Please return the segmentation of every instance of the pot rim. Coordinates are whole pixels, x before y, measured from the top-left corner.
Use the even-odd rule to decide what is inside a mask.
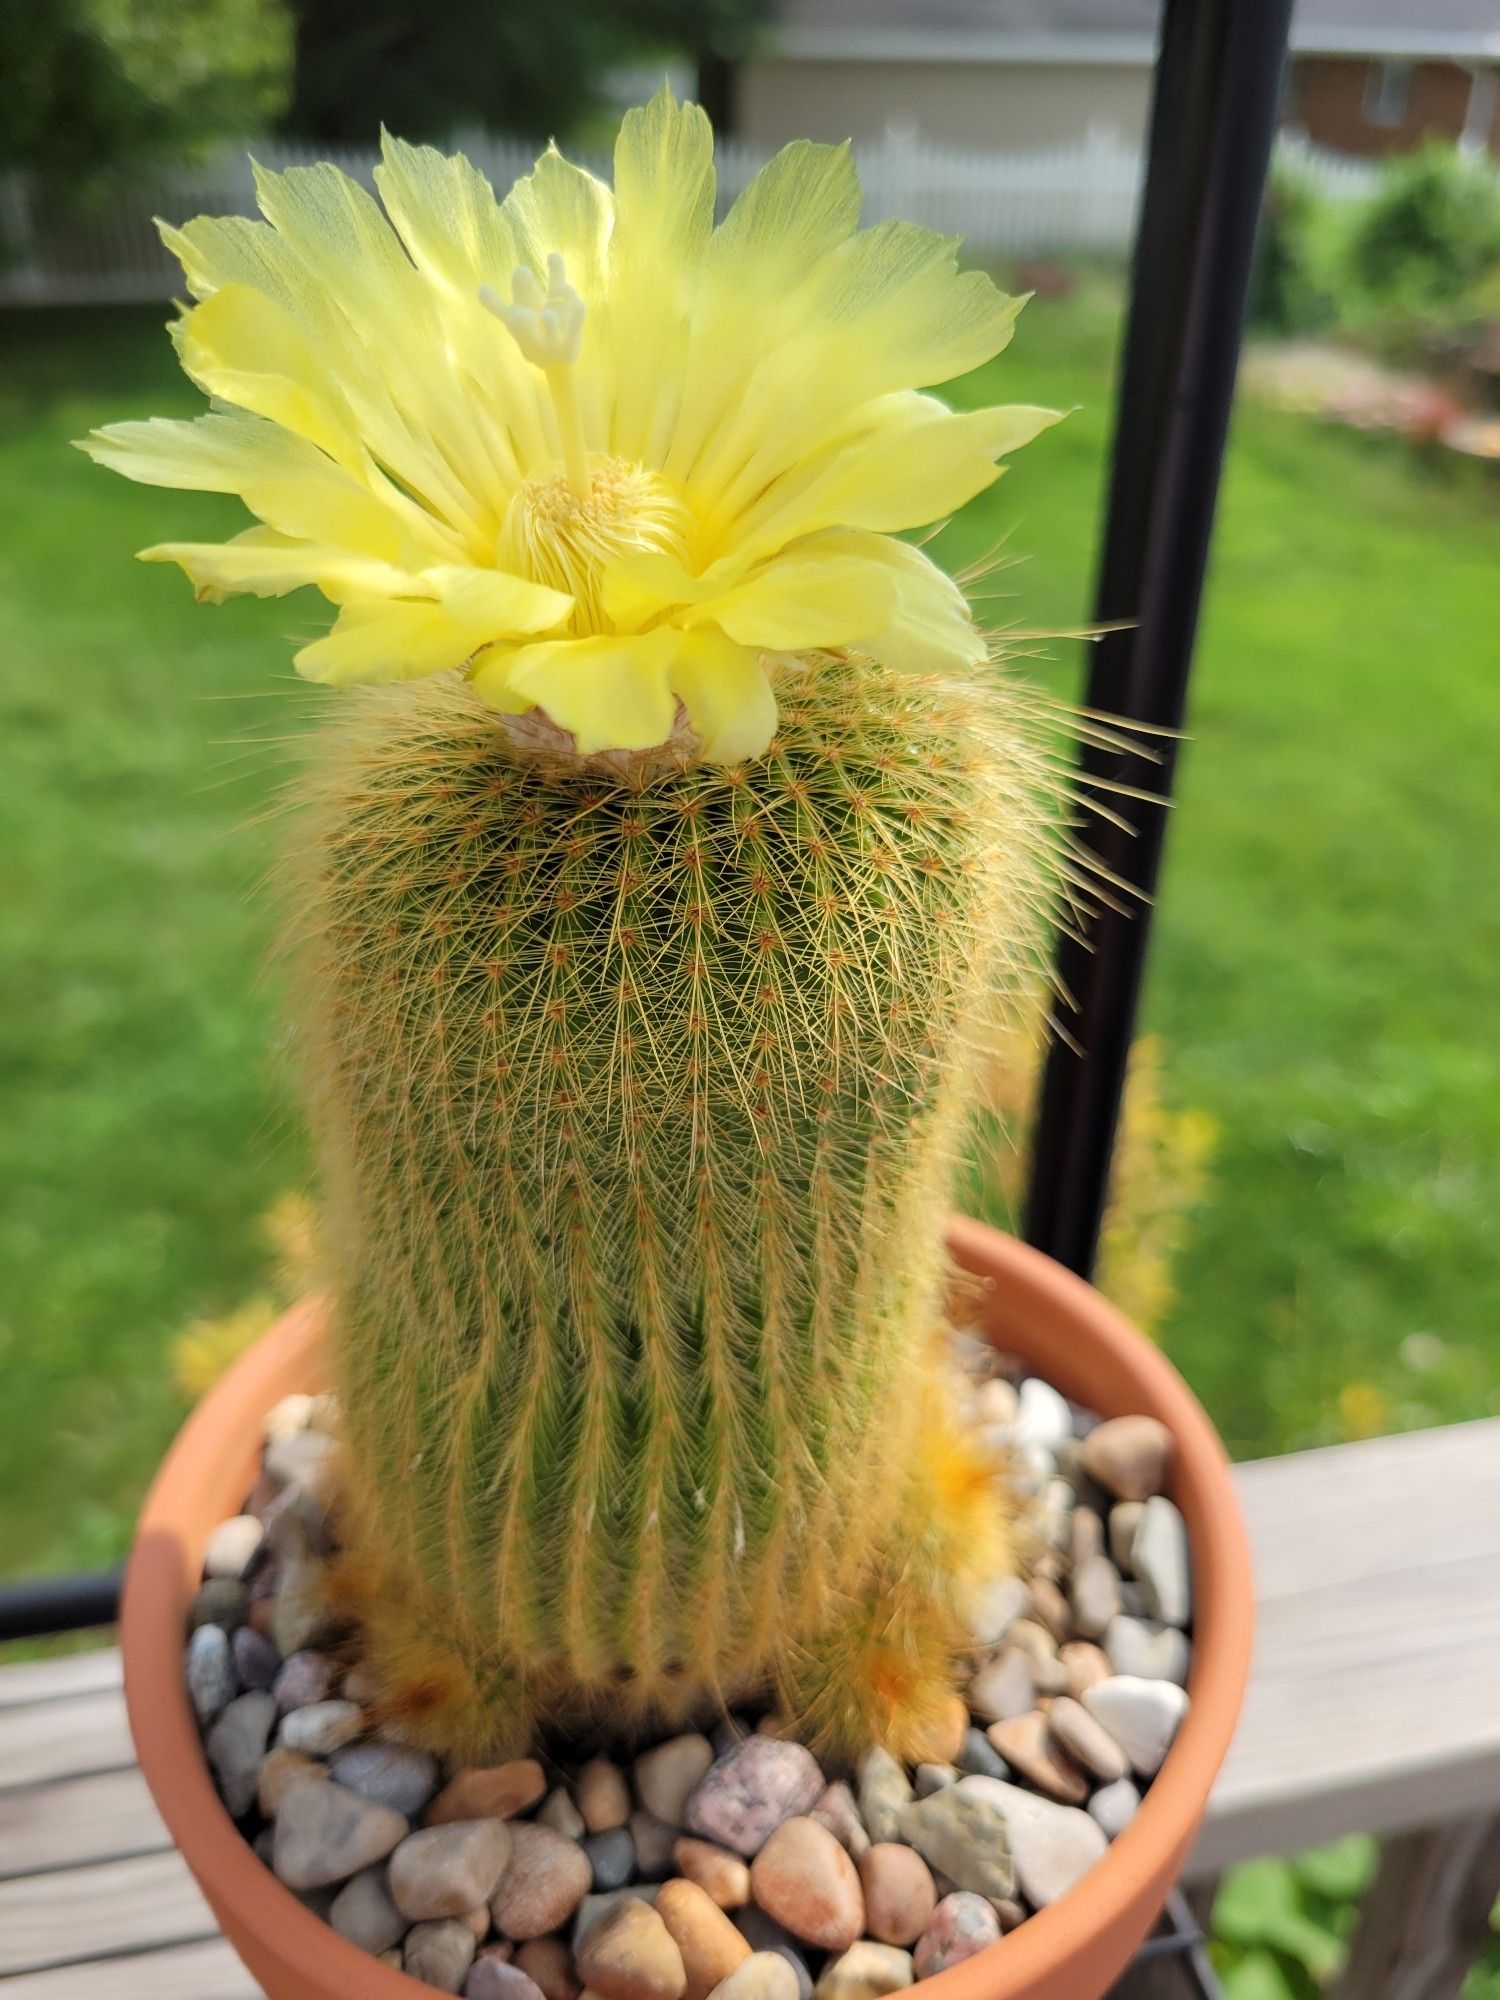
[[[1188,1521],[1195,1580],[1195,1624],[1189,1712],[1137,1815],[1077,1886],[994,1945],[920,1984],[931,2000],[1019,2000],[1078,1949],[1080,1933],[1094,1938],[1124,1924],[1167,1862],[1174,1874],[1186,1855],[1233,1734],[1248,1677],[1253,1620],[1250,1554],[1226,1453],[1205,1412],[1165,1356],[1089,1285],[1039,1252],[981,1223],[959,1218],[950,1223],[949,1246],[959,1266],[981,1279],[986,1330],[996,1344],[1026,1352],[1025,1323],[1034,1316],[1071,1322],[1080,1335],[1077,1370],[1047,1361],[1046,1378],[1081,1401],[1101,1371],[1132,1383],[1175,1438],[1173,1489]],[[183,1521],[186,1495],[221,1478],[237,1436],[284,1391],[288,1370],[300,1371],[311,1388],[327,1379],[320,1350],[325,1304],[314,1297],[294,1307],[236,1362],[191,1415],[165,1458],[145,1502],[126,1578],[120,1621],[127,1709],[140,1766],[171,1835],[226,1930],[268,1935],[279,1955],[335,1990],[370,2000],[414,2000],[424,1983],[394,1971],[340,1936],[278,1881],[236,1829],[214,1788],[184,1684],[182,1635],[202,1556]],[[256,1444],[245,1438],[247,1465]]]

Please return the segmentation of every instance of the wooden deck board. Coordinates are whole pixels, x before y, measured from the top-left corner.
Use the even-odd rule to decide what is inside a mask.
[[[1500,1420],[1246,1465],[1236,1473],[1256,1554],[1260,1609],[1256,1662],[1245,1717],[1192,1864],[1203,1875],[1254,1853],[1291,1850],[1351,1831],[1394,1832],[1500,1808],[1500,1721],[1492,1664],[1500,1654]],[[255,2000],[258,1990],[214,1932],[212,1917],[169,1843],[132,1762],[115,1653],[107,1652],[0,1669],[0,1980],[8,2000]]]

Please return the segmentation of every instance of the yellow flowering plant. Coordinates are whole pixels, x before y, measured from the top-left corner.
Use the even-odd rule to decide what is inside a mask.
[[[462,668],[485,704],[512,716],[537,711],[581,753],[644,750],[686,733],[696,755],[720,764],[764,753],[776,727],[776,666],[785,656],[853,645],[898,673],[973,667],[985,652],[962,592],[921,549],[896,537],[958,508],[997,477],[996,461],[1054,419],[1024,405],[954,412],[923,390],[983,363],[1008,343],[1019,306],[980,272],[958,270],[955,241],[900,221],[860,230],[861,189],[847,148],[793,143],[763,168],[716,229],[712,132],[704,112],[663,92],[622,122],[612,190],[550,149],[501,202],[470,162],[387,138],[375,177],[384,208],[332,165],[257,174],[263,221],[203,218],[163,231],[194,297],[172,329],[185,371],[215,402],[205,417],[112,424],[83,442],[98,461],[145,483],[237,493],[260,522],[223,544],[167,543],[142,554],[181,565],[204,599],[316,588],[339,609],[331,630],[296,655],[302,674],[331,684],[402,681]]]

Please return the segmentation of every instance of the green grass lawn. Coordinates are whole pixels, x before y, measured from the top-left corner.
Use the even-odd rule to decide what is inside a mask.
[[[1197,1225],[1168,1342],[1241,1452],[1338,1435],[1345,1384],[1393,1425],[1465,1417],[1495,1407],[1500,1315],[1500,1049],[1493,1028],[1500,975],[1495,578],[1500,536],[1494,492],[1420,465],[1393,447],[1246,409],[1236,426],[1147,1019],[1167,1038],[1171,1098],[1210,1111],[1223,1128],[1212,1203]],[[275,992],[262,973],[271,918],[254,892],[280,837],[268,812],[291,736],[323,697],[292,683],[288,641],[318,626],[312,600],[197,610],[179,574],[131,562],[141,544],[217,532],[238,510],[198,496],[139,490],[87,464],[67,440],[107,419],[194,408],[153,310],[17,316],[0,326],[0,696],[6,749],[0,815],[7,890],[0,907],[0,1565],[11,1571],[87,1565],[119,1554],[142,1482],[181,1413],[166,1353],[187,1318],[235,1306],[263,1277],[262,1211],[306,1169],[277,1054]],[[1109,408],[1113,321],[1109,297],[1091,289],[1068,303],[1036,303],[985,390],[1079,408],[950,532],[950,553],[971,556],[1003,536],[1030,560],[1001,579],[1023,626],[1076,624],[1086,606]],[[1078,649],[1060,644],[1056,678],[1071,687]]]

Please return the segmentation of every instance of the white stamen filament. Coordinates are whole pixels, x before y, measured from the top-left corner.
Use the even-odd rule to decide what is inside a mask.
[[[479,300],[508,328],[525,360],[544,371],[553,403],[568,483],[576,499],[585,500],[591,491],[591,474],[574,371],[580,355],[586,307],[578,292],[568,283],[563,255],[554,251],[548,255],[548,289],[544,295],[536,274],[527,264],[518,267],[512,279],[512,301],[507,302],[490,286],[480,287]]]

